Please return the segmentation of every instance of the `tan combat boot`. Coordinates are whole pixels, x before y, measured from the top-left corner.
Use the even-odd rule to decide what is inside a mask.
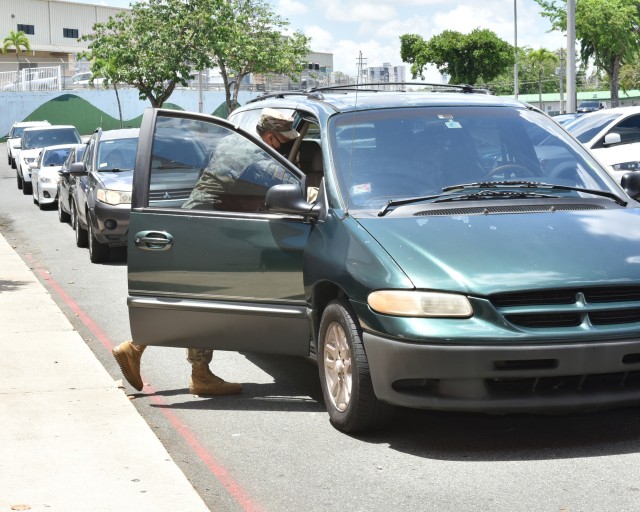
[[[242,389],[242,385],[238,383],[229,383],[218,377],[211,372],[207,364],[199,363],[194,363],[192,366],[192,372],[189,389],[190,393],[196,395],[227,395],[240,393]]]
[[[126,341],[115,347],[112,352],[125,378],[133,388],[139,391],[143,390],[143,384],[140,372],[140,364],[141,358],[146,346],[133,344],[132,341]]]

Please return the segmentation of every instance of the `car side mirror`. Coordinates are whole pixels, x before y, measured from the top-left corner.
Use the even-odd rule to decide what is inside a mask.
[[[21,143],[18,142],[17,144],[13,145],[13,148],[16,149],[20,149],[22,148]]]
[[[605,135],[604,144],[607,145],[619,144],[621,141],[621,137],[619,133],[609,133]]]
[[[38,166],[38,162],[36,161],[32,162],[31,162],[27,165],[32,169],[36,169]]]
[[[83,176],[87,174],[86,165],[82,162],[72,163],[69,169],[69,173],[74,176]]]
[[[277,213],[296,214],[314,218],[318,218],[320,211],[320,207],[316,204],[311,204],[306,201],[300,186],[293,184],[278,184],[268,189],[265,198],[265,206],[268,211]]]
[[[621,185],[624,191],[632,198],[637,199],[640,195],[640,172],[629,172],[624,174],[621,178]]]

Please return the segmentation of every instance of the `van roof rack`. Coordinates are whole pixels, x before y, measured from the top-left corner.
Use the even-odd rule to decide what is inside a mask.
[[[467,84],[448,84],[424,82],[419,81],[417,82],[381,82],[324,86],[309,89],[309,92],[340,90],[356,90],[360,91],[365,87],[367,91],[376,92],[384,92],[384,89],[380,89],[381,87],[394,86],[418,86],[429,89],[433,92],[448,92],[457,91],[467,93],[487,93],[486,89],[477,88]]]
[[[316,87],[305,90],[295,91],[277,91],[269,93],[265,93],[246,102],[249,103],[255,102],[271,98],[284,98],[290,96],[304,96],[308,98],[322,100],[324,93],[335,91],[336,92],[348,92],[352,91],[365,92],[387,92],[380,87],[395,86],[419,86],[423,88],[428,89],[432,92],[454,92],[470,93],[491,94],[489,90],[483,88],[479,88],[466,84],[449,84],[422,82],[376,82],[374,83],[348,84]],[[401,92],[406,92],[406,90],[401,90]]]

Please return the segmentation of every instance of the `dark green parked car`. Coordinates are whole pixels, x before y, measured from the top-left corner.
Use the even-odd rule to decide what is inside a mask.
[[[368,86],[265,95],[232,112],[229,121],[194,113],[148,109],[143,116],[135,170],[128,255],[130,320],[133,338],[141,344],[316,356],[327,409],[333,426],[347,433],[385,426],[395,406],[445,410],[489,412],[553,412],[640,404],[640,243],[639,174],[628,174],[619,187],[591,155],[543,112],[520,102],[475,92],[470,87],[434,87],[432,92],[381,91]],[[255,124],[264,106],[292,115],[300,136],[285,159],[255,137]],[[216,169],[215,200],[195,206],[187,198],[206,168]],[[214,154],[218,145],[234,148],[236,156]]]

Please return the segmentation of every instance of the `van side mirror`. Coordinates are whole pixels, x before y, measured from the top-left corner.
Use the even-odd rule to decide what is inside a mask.
[[[624,174],[621,178],[621,185],[625,192],[632,198],[637,199],[640,195],[640,172],[629,172]]]
[[[307,217],[318,218],[320,211],[320,207],[316,204],[311,204],[306,201],[300,186],[293,184],[278,184],[268,189],[265,198],[265,206],[268,211],[272,212],[281,213],[302,215]]]

